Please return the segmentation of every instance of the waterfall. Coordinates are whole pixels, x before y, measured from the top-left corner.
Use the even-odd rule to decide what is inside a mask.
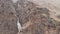
[[[19,18],[17,18],[17,25],[19,33],[21,29],[21,23],[19,22]]]
[[[16,10],[16,14],[18,14],[17,17],[17,22],[18,32],[20,32],[21,28],[21,24],[19,19],[19,15],[17,11],[18,10]],[[17,4],[18,0],[12,0],[12,1],[15,5],[15,9],[16,9],[18,8],[18,3],[19,4],[18,2]],[[16,8],[16,7],[17,7],[17,8]]]

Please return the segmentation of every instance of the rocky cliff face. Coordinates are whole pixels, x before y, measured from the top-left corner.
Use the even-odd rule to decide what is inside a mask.
[[[60,21],[58,21],[50,17],[50,10],[46,7],[40,7],[43,5],[39,6],[40,5],[33,3],[35,2],[31,2],[26,0],[19,0],[18,2],[14,3],[12,1],[8,0],[0,0],[0,34],[18,34],[16,33],[21,34],[60,34]],[[17,17],[19,17],[20,22],[22,25],[22,27],[21,32],[18,32],[17,25]]]
[[[16,17],[16,12],[14,6],[13,8],[13,3],[9,0],[0,0],[0,34],[17,34],[18,30],[17,32],[17,29],[16,20],[17,22]]]
[[[59,32],[58,29],[60,29],[60,28],[59,28],[60,26],[58,25],[58,22],[60,24],[60,22],[53,19],[53,18],[50,17],[50,10],[47,8],[46,7],[41,7],[38,4],[34,4],[33,2],[25,1],[23,0],[22,3],[20,3],[21,1],[19,2],[19,7],[18,6],[19,14],[22,22],[22,32],[19,32],[23,34],[59,34]],[[29,24],[29,25],[28,25]],[[58,26],[59,26],[59,27]]]

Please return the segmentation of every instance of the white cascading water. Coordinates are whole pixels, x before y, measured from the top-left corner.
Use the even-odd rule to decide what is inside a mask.
[[[20,32],[21,28],[21,23],[19,21],[19,17],[17,17],[17,22],[18,32]],[[14,2],[12,3],[17,3],[19,1],[17,0],[11,0]],[[18,5],[17,4],[17,6],[18,6]]]
[[[19,21],[19,17],[17,20],[17,25],[19,33],[21,29],[21,25]]]

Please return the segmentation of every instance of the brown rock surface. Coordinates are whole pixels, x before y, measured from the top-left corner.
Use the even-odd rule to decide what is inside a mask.
[[[36,4],[34,2],[31,2],[26,0],[20,0],[15,4],[9,0],[0,0],[0,34],[17,34],[18,31],[16,23],[17,24],[17,20],[16,17],[19,17],[20,18],[20,22],[22,24],[22,29],[21,29],[21,32],[18,33],[18,34],[60,34],[60,22],[55,20],[56,20],[50,17],[50,13],[49,13],[51,10],[49,10],[49,8],[46,7],[42,7],[42,4],[39,6],[38,3]],[[43,2],[42,3],[43,3]],[[50,6],[49,6],[50,7]],[[16,16],[17,15],[17,16]],[[58,17],[59,17],[59,16]]]
[[[17,10],[18,10],[21,20],[22,23],[22,31],[20,32],[20,34],[22,33],[22,34],[60,34],[58,33],[58,29],[60,29],[60,28],[58,28],[58,26],[57,25],[59,22],[50,17],[50,13],[49,14],[50,10],[47,8],[46,7],[38,7],[40,5],[34,4],[33,2],[26,1],[24,0],[22,1],[20,0],[20,2],[19,2],[19,6]],[[22,2],[21,4],[20,2]],[[60,26],[59,26],[60,27]]]
[[[0,0],[0,34],[17,34],[18,30],[17,32],[17,29],[16,20],[17,22],[16,17],[16,12],[14,7],[13,6],[11,1],[9,0]]]

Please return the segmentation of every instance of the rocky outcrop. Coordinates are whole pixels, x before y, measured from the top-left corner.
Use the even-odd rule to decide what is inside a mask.
[[[42,3],[41,5],[36,4],[33,2],[31,2],[27,0],[20,0],[15,3],[14,3],[10,0],[0,0],[0,34],[60,34],[60,22],[50,17],[50,13],[51,9],[50,11],[47,7],[42,7]],[[21,32],[18,32],[17,23],[17,17],[19,17],[19,21],[20,20],[19,22],[23,25],[22,26]],[[60,17],[58,16],[57,16],[58,18]],[[50,6],[49,5],[49,7],[50,7]]]
[[[50,12],[49,14],[50,10],[48,8],[44,7],[40,7],[39,5],[35,4],[34,3],[29,1],[23,1],[25,0],[19,2],[19,6],[17,10],[18,10],[19,15],[21,19],[22,25],[22,29],[20,33],[21,34],[21,33],[24,34],[58,34],[58,30],[59,28],[60,29],[59,27],[58,29],[58,26],[57,25],[59,22],[50,17]],[[21,2],[23,3],[20,3]]]
[[[16,12],[14,7],[13,6],[13,2],[12,4],[11,0],[0,0],[0,34],[17,34],[18,30],[17,32],[17,27],[16,23],[17,25],[16,20],[17,22],[16,16]]]

